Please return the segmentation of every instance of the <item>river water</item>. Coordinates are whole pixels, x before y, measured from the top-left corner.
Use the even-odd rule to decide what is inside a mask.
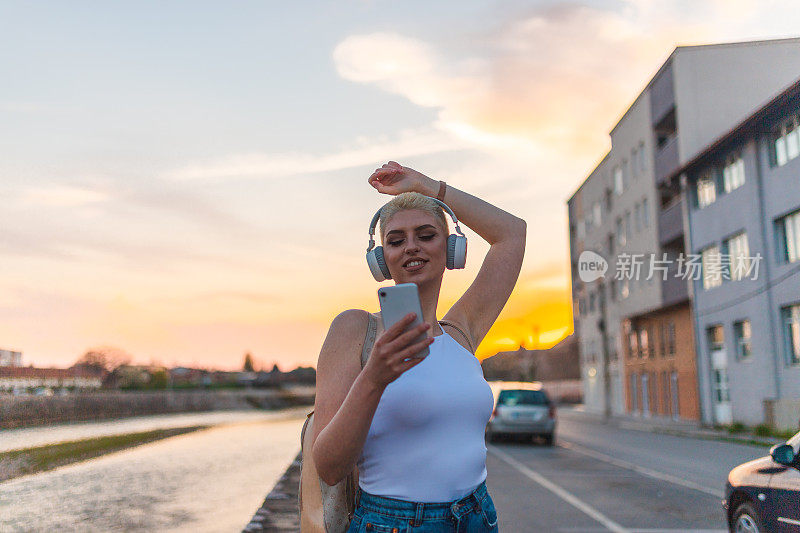
[[[16,430],[0,434],[5,449],[22,447],[5,443],[5,437],[18,439],[21,433],[32,438],[24,444],[49,442],[95,435],[209,423],[219,424],[212,428],[170,438],[78,463],[0,483],[0,531],[26,532],[51,531],[146,531],[239,532],[248,523],[267,495],[299,451],[302,425],[310,408],[302,407],[273,412],[219,413],[176,415],[136,420],[71,425],[53,428],[48,441],[47,429]]]

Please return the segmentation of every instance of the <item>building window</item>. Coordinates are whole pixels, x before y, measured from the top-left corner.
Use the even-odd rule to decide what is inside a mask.
[[[617,241],[621,247],[626,244],[626,237],[623,226],[621,217],[616,220],[616,235]]]
[[[593,224],[596,226],[600,226],[602,219],[602,212],[601,205],[600,201],[596,201],[593,205]]]
[[[722,281],[721,274],[721,256],[719,251],[719,247],[715,245],[707,248],[701,251],[701,258],[703,277],[703,288],[707,290],[720,285]]]
[[[591,291],[589,298],[589,311],[594,313],[595,309],[595,293]]]
[[[707,206],[714,202],[716,198],[716,191],[715,180],[711,174],[706,174],[698,179],[697,184],[697,195],[698,207],[702,208]]]
[[[648,200],[649,199],[645,198],[642,203],[642,207],[643,223],[644,227],[649,227],[649,219]]]
[[[800,210],[797,211],[777,220],[776,222],[782,254],[782,261],[791,263],[800,260]]]
[[[649,349],[649,345],[648,332],[646,328],[642,328],[639,332],[639,339],[640,357],[647,358],[650,356]]]
[[[638,412],[638,393],[637,389],[638,379],[637,375],[634,372],[630,377],[630,383],[631,405],[631,412]]]
[[[749,320],[741,320],[743,321],[734,322],[734,335],[737,354],[737,359],[741,361],[750,357],[751,353],[751,326]]]
[[[748,241],[746,233],[743,232],[724,241],[725,254],[729,256],[730,261],[726,266],[730,272],[728,272],[730,280],[741,280],[750,269],[750,262]]]
[[[720,350],[724,348],[724,331],[722,325],[716,325],[707,328],[707,336],[709,348],[709,351],[715,351]]]
[[[660,322],[659,327],[660,332],[660,336],[659,355],[664,358],[666,354],[666,348],[667,342],[666,338],[667,330],[664,322]]]
[[[628,278],[624,278],[620,284],[620,294],[623,299],[627,299],[630,294],[630,281]]]
[[[634,330],[629,333],[629,354],[631,359],[635,359],[640,357],[638,346],[638,339],[636,330]]]
[[[727,159],[723,168],[723,179],[724,191],[727,193],[732,191],[741,186],[745,183],[745,171],[743,161],[740,155],[736,154]]]
[[[671,390],[672,408],[673,418],[677,420],[679,417],[679,394],[678,379],[678,375],[677,371],[672,371],[670,376],[671,380]]]
[[[638,152],[639,158],[639,168],[640,172],[644,172],[646,170],[645,149],[645,145],[642,140],[639,144],[639,148]]]
[[[615,195],[620,196],[623,192],[623,174],[622,170],[619,166],[615,166],[613,171],[614,187]]]
[[[641,208],[639,203],[635,203],[634,214],[635,229],[637,233],[641,231],[642,223]]]
[[[630,171],[627,159],[626,161],[624,158],[621,165],[623,185],[624,190],[629,188],[630,180]]]
[[[626,210],[625,215],[625,228],[626,240],[628,239],[627,238],[633,235],[632,230],[631,216],[631,212]]]
[[[673,321],[668,322],[667,353],[671,356],[675,356],[675,325]]]
[[[800,126],[798,116],[795,115],[781,124],[776,131],[774,143],[775,163],[779,166],[783,166],[789,161],[800,155]]]
[[[641,376],[642,408],[642,412],[644,416],[649,416],[650,412],[650,401],[649,378],[649,374],[645,373],[642,373]]]
[[[782,320],[786,355],[786,363],[789,365],[796,365],[800,364],[800,304],[795,304],[781,309]]]

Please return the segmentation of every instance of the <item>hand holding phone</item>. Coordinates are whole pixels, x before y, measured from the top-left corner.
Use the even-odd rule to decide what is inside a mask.
[[[424,349],[427,353],[427,347],[433,342],[434,338],[425,336],[430,325],[426,323],[421,323],[414,327],[410,327],[419,315],[415,313],[409,313],[385,330],[376,340],[366,365],[363,370],[365,377],[382,389],[395,380],[412,367],[424,361],[424,357],[414,357],[413,354],[420,352]],[[422,342],[413,342],[414,338],[423,337]]]
[[[384,331],[392,327],[410,313],[417,315],[406,328],[415,328],[423,323],[423,317],[417,284],[413,283],[403,283],[392,286],[380,288],[378,294]],[[413,355],[413,357],[423,358],[430,354],[427,345],[423,349]],[[413,343],[423,342],[427,337],[427,333],[423,332],[411,339]]]

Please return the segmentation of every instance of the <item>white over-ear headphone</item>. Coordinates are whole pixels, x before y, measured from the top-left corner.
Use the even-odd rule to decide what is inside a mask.
[[[455,224],[455,229],[458,234],[450,234],[447,239],[447,252],[446,267],[449,269],[462,269],[465,267],[467,246],[467,238],[460,229],[458,225],[458,221],[454,213],[446,204],[435,198],[430,198],[440,205],[444,210],[450,214]],[[371,222],[369,230],[369,244],[366,255],[367,262],[371,272],[377,281],[384,281],[392,278],[385,261],[382,246],[378,246],[373,249],[375,243],[373,238],[376,225],[383,207],[380,208],[374,216]]]

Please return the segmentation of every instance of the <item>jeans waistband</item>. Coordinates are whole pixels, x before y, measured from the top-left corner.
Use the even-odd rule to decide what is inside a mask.
[[[459,517],[480,507],[482,500],[487,496],[487,489],[485,479],[469,494],[457,500],[445,502],[413,502],[371,494],[358,487],[356,498],[356,505],[362,507],[367,510],[388,516],[420,520],[442,518],[453,516]]]

